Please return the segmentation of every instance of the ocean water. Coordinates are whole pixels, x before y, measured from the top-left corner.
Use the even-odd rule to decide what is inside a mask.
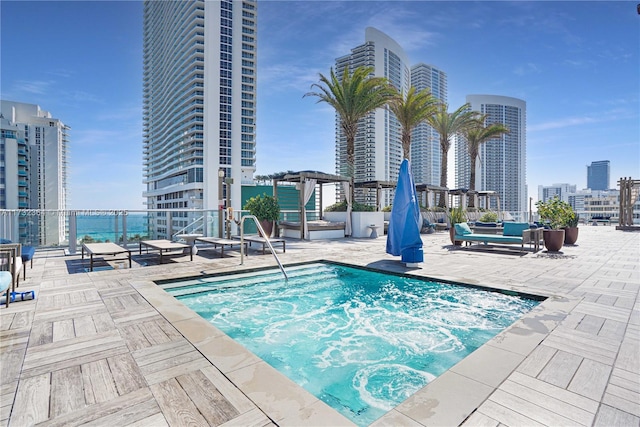
[[[77,238],[81,240],[88,236],[96,242],[104,242],[108,241],[113,242],[117,242],[121,241],[123,233],[123,215],[78,215],[76,220]],[[126,217],[127,239],[132,240],[136,234],[142,237],[148,237],[148,223],[146,214],[128,214]]]

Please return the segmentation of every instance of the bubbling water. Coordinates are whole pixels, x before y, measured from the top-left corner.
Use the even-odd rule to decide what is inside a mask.
[[[288,270],[289,279],[286,283],[278,273],[205,283],[200,279],[196,285],[168,290],[196,312],[280,371],[359,425],[368,425],[434,379],[534,307],[539,302],[513,296],[465,287],[420,280],[330,264],[314,264]]]

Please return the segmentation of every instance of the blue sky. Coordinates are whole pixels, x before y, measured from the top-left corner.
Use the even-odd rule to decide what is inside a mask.
[[[586,165],[598,160],[611,160],[611,187],[622,176],[640,177],[640,17],[636,10],[637,2],[595,1],[478,2],[458,1],[260,1],[258,24],[258,123],[257,174],[266,174],[287,170],[318,170],[334,173],[334,117],[331,108],[303,96],[318,79],[318,73],[327,74],[336,57],[349,53],[351,48],[363,43],[365,27],[372,26],[386,33],[404,47],[412,63],[426,62],[447,72],[450,109],[463,105],[467,94],[490,94],[520,98],[527,102],[527,179],[530,197],[537,198],[537,186],[558,183],[576,184],[579,189],[586,187]],[[142,3],[135,1],[0,1],[1,24],[0,94],[2,99],[36,104],[70,126],[69,201],[73,209],[142,209]]]

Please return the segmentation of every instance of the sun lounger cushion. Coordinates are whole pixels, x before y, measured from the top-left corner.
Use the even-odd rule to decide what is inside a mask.
[[[5,292],[10,286],[12,282],[12,278],[11,273],[4,271],[0,271],[0,293]]]
[[[456,223],[455,225],[454,223],[455,230],[455,234],[458,235],[468,235],[473,233],[467,223]]]
[[[529,223],[506,222],[504,223],[503,234],[505,236],[517,236],[522,237],[522,232],[530,229]]]
[[[489,222],[475,221],[475,227],[496,227],[499,225],[495,222]]]

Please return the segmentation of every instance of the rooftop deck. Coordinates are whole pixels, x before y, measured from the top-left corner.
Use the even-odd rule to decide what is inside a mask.
[[[66,255],[61,250],[37,251],[34,262],[19,290],[36,290],[36,300],[16,302],[0,309],[0,426],[52,425],[121,425],[150,426],[207,425],[244,426],[353,425],[349,421],[194,314],[152,282],[157,280],[275,265],[273,257],[254,250],[241,267],[238,251],[226,251],[223,259],[218,252],[201,250],[190,262],[188,255],[174,257],[157,266],[158,256],[134,254],[132,269],[124,260],[96,263],[94,272],[85,272],[90,260]],[[550,296],[533,311],[373,424],[378,426],[465,425],[559,425],[640,425],[640,233],[616,231],[614,227],[583,226],[576,246],[565,246],[560,254],[530,253],[523,255],[514,249],[483,251],[453,248],[445,232],[423,235],[425,261],[421,269],[406,269],[399,259],[385,254],[385,238],[304,242],[287,239],[286,253],[277,253],[283,263],[319,260],[332,260],[429,277]]]

